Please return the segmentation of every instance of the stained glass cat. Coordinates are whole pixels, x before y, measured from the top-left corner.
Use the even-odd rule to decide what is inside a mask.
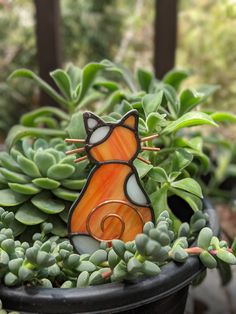
[[[74,247],[79,254],[86,253],[91,253],[98,249],[101,241],[105,241],[109,243],[114,239],[122,239],[124,242],[133,240],[137,234],[142,232],[143,226],[147,221],[152,221],[154,217],[153,210],[149,199],[140,182],[137,171],[132,162],[137,158],[145,162],[149,162],[138,156],[141,150],[160,150],[157,148],[141,147],[141,143],[156,137],[156,135],[141,139],[138,137],[138,112],[135,110],[130,110],[122,119],[115,123],[109,123],[105,122],[91,112],[85,112],[83,116],[87,136],[86,140],[72,139],[67,139],[66,142],[83,142],[86,146],[68,152],[68,154],[75,153],[79,153],[83,151],[87,152],[87,157],[81,157],[76,160],[78,162],[88,157],[95,165],[88,177],[87,181],[77,200],[75,201],[70,210],[68,224],[68,234]]]

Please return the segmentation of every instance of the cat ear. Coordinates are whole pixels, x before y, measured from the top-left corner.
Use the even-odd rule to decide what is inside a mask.
[[[127,126],[131,128],[136,129],[138,128],[138,118],[139,118],[137,110],[132,110],[128,112],[121,120],[121,124],[125,126]]]
[[[99,126],[103,126],[104,124],[103,120],[102,120],[97,116],[90,112],[85,112],[83,115],[85,128],[88,134],[89,133],[93,131],[93,130]]]

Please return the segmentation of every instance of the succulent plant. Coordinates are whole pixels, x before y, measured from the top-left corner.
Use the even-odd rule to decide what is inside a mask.
[[[223,241],[219,241],[208,227],[201,228],[198,239],[198,247],[188,247],[195,233],[195,227],[196,223],[203,220],[207,223],[208,215],[200,216],[196,212],[190,225],[184,223],[181,227],[183,236],[179,237],[173,228],[173,222],[166,210],[159,215],[155,225],[149,222],[144,225],[143,233],[136,236],[136,240],[125,243],[119,240],[114,240],[111,247],[102,241],[99,249],[91,255],[87,254],[78,255],[74,253],[73,248],[69,241],[56,236],[51,236],[53,225],[49,223],[42,223],[40,232],[33,234],[33,243],[23,242],[16,239],[10,227],[15,218],[13,213],[0,208],[0,281],[9,287],[18,286],[23,284],[38,285],[45,287],[56,287],[67,288],[76,287],[81,288],[86,286],[102,284],[107,282],[116,281],[132,280],[138,277],[158,275],[161,270],[161,266],[172,260],[181,263],[185,262],[189,255],[199,255],[201,260],[206,267],[211,268],[216,267],[222,262],[228,265],[236,263],[236,239],[231,248]]]
[[[39,285],[46,287],[81,287],[115,281],[131,280],[140,276],[157,275],[161,270],[161,266],[173,260],[179,263],[184,262],[190,254],[199,256],[204,266],[224,268],[236,263],[235,252],[235,241],[231,248],[224,242],[218,240],[207,227],[207,215],[201,211],[203,194],[198,177],[209,170],[211,161],[205,153],[202,132],[185,130],[193,126],[206,125],[216,126],[216,122],[230,121],[236,117],[230,114],[191,111],[213,94],[216,88],[211,86],[205,86],[196,90],[188,89],[180,91],[179,86],[187,74],[180,71],[172,71],[165,76],[162,82],[155,79],[151,73],[140,69],[135,80],[123,69],[106,60],[99,63],[90,63],[82,69],[71,66],[65,71],[59,69],[50,74],[61,92],[54,90],[32,72],[24,69],[14,72],[11,78],[26,77],[31,79],[57,102],[63,108],[42,107],[24,115],[21,119],[21,124],[12,128],[7,137],[6,144],[8,151],[0,153],[0,207],[0,251],[0,279],[8,286],[15,286],[24,284]],[[135,165],[152,202],[155,212],[156,224],[150,223],[145,224],[142,234],[138,235],[135,240],[127,243],[115,239],[110,247],[101,242],[100,249],[91,255],[86,254],[80,255],[74,253],[73,248],[66,236],[66,222],[69,207],[78,195],[85,182],[90,166],[86,160],[76,165],[73,157],[65,155],[65,151],[76,147],[67,147],[63,141],[64,137],[81,138],[85,136],[82,116],[82,112],[85,107],[94,111],[104,119],[112,121],[119,119],[130,109],[137,109],[139,113],[139,133],[145,137],[157,132],[161,135],[152,144],[161,148],[160,152],[143,152],[144,157],[151,161],[150,166],[135,160]],[[173,197],[183,201],[176,212],[172,205]],[[108,72],[123,79],[115,81],[105,77]],[[198,247],[188,247],[199,234]],[[188,211],[182,222],[179,216],[187,205]]]
[[[0,205],[15,212],[15,234],[18,235],[23,232],[26,226],[35,226],[45,222],[52,222],[54,227],[52,231],[53,233],[62,237],[66,235],[66,227],[65,223],[67,219],[68,210],[71,204],[76,198],[78,194],[85,182],[86,172],[85,168],[89,162],[84,161],[78,165],[74,163],[75,157],[66,155],[64,150],[68,149],[62,139],[55,138],[48,142],[42,139],[38,139],[32,142],[27,139],[21,141],[12,149],[10,153],[4,152],[0,152],[0,182],[1,186],[0,195]]]
[[[58,69],[50,73],[59,90],[54,90],[34,73],[26,69],[17,70],[11,75],[12,79],[22,77],[30,79],[57,102],[61,109],[53,107],[41,107],[22,116],[20,120],[21,124],[13,127],[10,131],[6,140],[6,147],[9,151],[0,154],[0,205],[9,210],[16,212],[16,220],[14,229],[16,234],[26,234],[24,230],[25,226],[34,232],[36,226],[45,221],[54,223],[53,233],[62,236],[66,235],[65,223],[69,206],[81,190],[90,167],[85,161],[75,166],[71,157],[65,157],[65,145],[62,141],[65,137],[78,138],[84,138],[85,134],[82,115],[85,108],[93,111],[105,120],[115,121],[131,109],[136,109],[139,113],[139,135],[148,136],[156,132],[160,134],[159,138],[154,141],[152,145],[161,147],[161,151],[157,153],[147,151],[143,153],[143,157],[151,161],[151,165],[146,165],[136,159],[135,165],[148,193],[157,216],[160,210],[168,210],[174,221],[175,229],[178,230],[182,220],[188,221],[193,213],[202,209],[202,190],[199,184],[199,176],[209,170],[211,166],[211,161],[205,152],[205,146],[201,132],[195,129],[191,133],[190,128],[194,126],[205,125],[216,126],[216,122],[230,122],[236,119],[234,115],[217,112],[194,111],[195,107],[203,103],[213,94],[217,87],[208,85],[202,86],[196,89],[180,89],[182,81],[188,77],[188,73],[180,70],[173,70],[166,74],[162,81],[155,80],[153,74],[141,69],[137,71],[136,77],[132,77],[127,70],[107,60],[97,63],[89,63],[83,69],[70,65],[67,70]],[[176,198],[182,201],[179,207],[185,208],[180,211],[176,210],[175,202]],[[47,199],[47,209],[44,203]]]

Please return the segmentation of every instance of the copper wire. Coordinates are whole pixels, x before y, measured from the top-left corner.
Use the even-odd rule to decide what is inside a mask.
[[[67,139],[69,138],[65,139],[65,142],[72,143],[85,143],[85,140],[83,139]]]
[[[82,148],[78,148],[71,150],[67,151],[66,154],[67,155],[69,155],[79,153],[84,151],[85,149],[83,146]]]
[[[153,134],[155,135],[148,136],[140,139],[142,143],[143,142],[148,141],[156,138],[159,137],[159,134]]]
[[[88,159],[88,157],[86,156],[82,156],[84,157],[80,157],[74,160],[75,163],[78,163],[84,160]]]
[[[141,147],[141,150],[152,151],[160,151],[160,148],[152,147]]]
[[[140,156],[139,156],[136,158],[143,162],[147,164],[151,164],[152,163],[148,160],[147,160]]]
[[[140,219],[142,223],[142,227],[144,225],[144,221],[142,216],[141,214],[136,207],[125,201],[121,200],[110,200],[102,202],[93,209],[89,214],[86,220],[86,228],[88,233],[95,239],[99,241],[111,242],[112,240],[121,238],[125,230],[125,222],[123,218],[117,214],[113,213],[108,214],[102,218],[100,225],[102,232],[104,232],[104,225],[106,220],[111,217],[115,218],[119,220],[121,224],[121,229],[119,234],[115,237],[111,239],[102,239],[96,236],[92,231],[90,227],[90,221],[93,214],[104,205],[111,204],[115,203],[125,205],[127,206],[136,212]]]

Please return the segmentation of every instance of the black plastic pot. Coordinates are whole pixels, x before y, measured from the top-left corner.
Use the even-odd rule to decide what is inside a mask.
[[[10,310],[17,310],[24,313],[64,314],[77,313],[140,313],[152,313],[179,314],[184,312],[186,302],[188,293],[188,288],[193,279],[202,272],[204,268],[197,257],[191,257],[183,264],[178,264],[171,262],[163,267],[159,276],[139,280],[134,283],[125,284],[117,283],[108,284],[80,289],[64,289],[56,288],[52,289],[42,288],[26,288],[28,287],[12,288],[0,287],[0,294],[4,307]],[[207,207],[206,211],[210,217],[209,225],[213,230],[214,234],[217,235],[219,231],[219,226],[216,214],[214,209],[210,208],[210,204],[206,203]]]

